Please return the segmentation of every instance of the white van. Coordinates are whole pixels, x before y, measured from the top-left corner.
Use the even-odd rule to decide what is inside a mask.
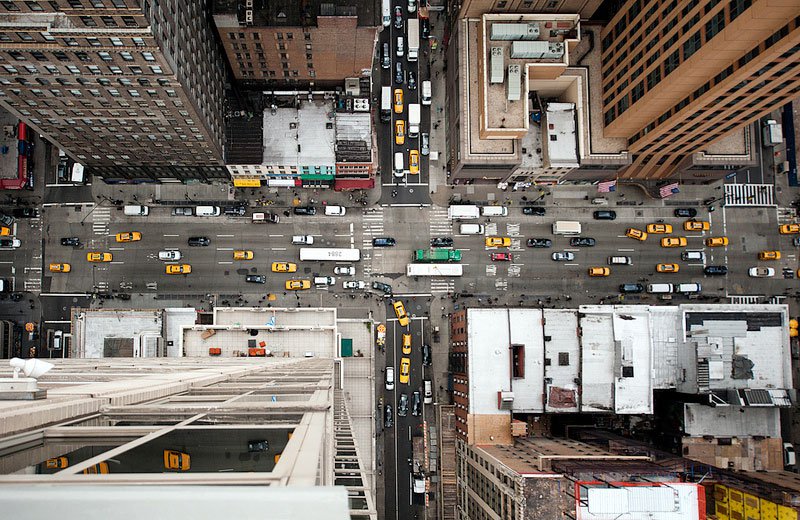
[[[331,286],[335,285],[335,277],[319,276],[313,278],[313,282],[315,286]]]
[[[552,233],[555,235],[580,235],[582,228],[581,223],[576,221],[556,221],[552,226]]]
[[[484,234],[484,226],[479,224],[461,224],[459,230],[460,234],[467,235],[480,235]]]
[[[314,241],[313,236],[309,235],[293,235],[291,243],[294,245],[313,245]]]
[[[398,36],[397,39],[397,44],[396,53],[397,57],[403,57],[404,55],[404,39],[402,36]]]
[[[609,265],[631,265],[632,261],[631,257],[625,256],[609,256],[607,261]]]
[[[701,289],[701,284],[697,283],[683,283],[675,285],[675,293],[700,293],[702,288]]]
[[[405,172],[404,163],[404,152],[396,152],[394,159],[394,177],[403,177]]]
[[[196,206],[196,216],[218,216],[222,213],[220,207],[216,206]]]
[[[325,205],[325,215],[330,216],[343,216],[346,214],[346,210],[343,206],[333,205]]]
[[[683,261],[690,261],[705,262],[705,255],[703,251],[685,251],[680,254]]]
[[[62,347],[63,335],[63,331],[61,330],[55,330],[53,334],[53,340],[52,349],[55,350],[60,350]]]
[[[149,213],[149,207],[142,205],[125,205],[123,211],[124,215],[131,216],[147,216]]]
[[[385,370],[385,388],[389,391],[394,390],[394,367],[387,367]]]
[[[430,404],[433,402],[432,395],[432,385],[430,380],[424,380],[424,398],[423,400],[424,404]]]
[[[648,284],[646,289],[647,293],[656,294],[673,293],[673,284],[665,283],[661,283],[659,284]]]
[[[431,105],[432,99],[432,94],[431,81],[427,80],[422,82],[421,91],[421,105]]]
[[[493,216],[502,216],[504,217],[508,215],[508,208],[504,206],[481,206],[481,212],[482,216],[490,217]]]

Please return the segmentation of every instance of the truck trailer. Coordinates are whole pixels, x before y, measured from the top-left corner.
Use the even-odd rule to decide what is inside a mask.
[[[434,263],[412,263],[407,265],[407,277],[418,276],[443,277],[457,277],[463,275],[463,268],[462,264],[450,263],[442,263],[438,264]]]
[[[419,20],[416,18],[409,18],[407,23],[408,39],[408,47],[407,60],[410,62],[414,62],[418,60],[419,48]]]

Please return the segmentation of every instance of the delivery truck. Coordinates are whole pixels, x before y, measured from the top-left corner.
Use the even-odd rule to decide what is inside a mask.
[[[448,219],[455,220],[476,219],[480,218],[480,208],[475,205],[453,205],[448,208]]]
[[[419,103],[413,103],[409,105],[408,111],[409,116],[408,138],[417,138],[419,134],[420,127],[421,111],[421,107]]]
[[[383,86],[382,91],[380,117],[381,122],[385,123],[389,123],[391,121],[392,101],[392,96],[391,87],[387,86]]]
[[[580,222],[574,221],[556,221],[552,226],[552,233],[555,235],[580,235],[582,228]]]
[[[434,263],[412,263],[407,265],[407,277],[418,276],[443,277],[455,277],[463,275],[463,268],[462,264],[450,263],[442,263],[438,264]]]
[[[416,18],[409,18],[407,26],[408,39],[407,46],[408,44],[407,60],[410,62],[414,62],[418,60],[419,46],[419,20]]]

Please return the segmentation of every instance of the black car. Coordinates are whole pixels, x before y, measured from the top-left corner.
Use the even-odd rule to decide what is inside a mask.
[[[577,247],[592,247],[596,245],[596,240],[592,238],[586,237],[575,237],[570,239],[570,246]]]
[[[39,213],[37,209],[26,207],[21,208],[14,208],[12,211],[12,215],[16,218],[39,218]]]
[[[79,237],[64,237],[66,238],[61,238],[60,242],[62,246],[80,247],[81,243]]]
[[[403,25],[403,12],[401,7],[397,6],[394,9],[394,27],[397,29],[402,29]]]
[[[262,284],[266,283],[266,276],[262,275],[247,275],[245,279],[246,282],[251,283],[257,283]]]
[[[612,210],[599,210],[593,212],[593,218],[596,220],[616,220],[616,212]]]
[[[244,216],[246,213],[246,207],[241,205],[236,206],[228,206],[224,207],[223,212],[225,215],[232,216]]]
[[[692,218],[696,217],[697,213],[697,210],[693,208],[675,208],[674,213],[675,217],[679,217]]]
[[[312,216],[316,214],[316,208],[313,206],[298,206],[293,208],[294,215],[308,215]]]
[[[619,287],[619,292],[624,293],[642,293],[644,290],[644,286],[641,284],[635,283],[637,284],[621,284]]]
[[[453,247],[453,239],[450,237],[436,237],[431,239],[430,246],[435,248],[439,247]]]
[[[210,239],[207,237],[198,236],[196,237],[190,237],[188,240],[188,245],[193,247],[208,246],[210,245]]]
[[[393,412],[392,405],[390,404],[386,404],[385,409],[385,417],[384,424],[385,428],[389,428],[393,427]]]
[[[422,348],[422,363],[426,366],[430,366],[432,362],[432,352],[431,348],[429,344],[424,344]]]
[[[380,282],[374,281],[372,283],[372,289],[376,290],[381,291],[386,295],[391,296],[393,293],[391,285]]]
[[[709,276],[723,276],[727,275],[728,270],[727,266],[721,265],[712,265],[704,267],[704,273]]]
[[[407,393],[402,393],[398,402],[397,415],[403,417],[407,416],[409,403],[409,399]]]
[[[430,35],[430,26],[429,19],[427,18],[421,18],[420,22],[421,28],[421,38],[425,39],[429,39]]]
[[[798,247],[800,247],[800,237],[795,237],[792,242],[793,246]]]
[[[552,242],[550,239],[542,238],[529,238],[526,243],[527,247],[538,248],[549,248],[552,246]]]
[[[377,237],[372,239],[372,245],[375,247],[392,247],[396,245],[396,240],[391,237]]]
[[[419,391],[414,391],[412,397],[412,412],[411,412],[413,416],[419,416],[421,413],[421,396]]]
[[[525,215],[543,216],[547,213],[544,207],[536,206],[528,206],[522,208],[522,213]]]
[[[414,73],[412,69],[409,69],[408,73],[407,82],[407,86],[409,90],[416,90],[417,87],[416,80]]]
[[[14,223],[14,218],[8,215],[1,213],[0,214],[0,224],[4,225],[5,226],[10,226]]]
[[[405,76],[403,67],[402,62],[398,61],[397,63],[396,61],[395,83],[398,85],[402,85],[404,82]]]

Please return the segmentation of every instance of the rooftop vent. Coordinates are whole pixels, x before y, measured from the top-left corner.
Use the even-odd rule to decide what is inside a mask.
[[[502,47],[491,47],[491,74],[490,83],[495,84],[504,82],[505,73],[505,69],[503,49]]]

